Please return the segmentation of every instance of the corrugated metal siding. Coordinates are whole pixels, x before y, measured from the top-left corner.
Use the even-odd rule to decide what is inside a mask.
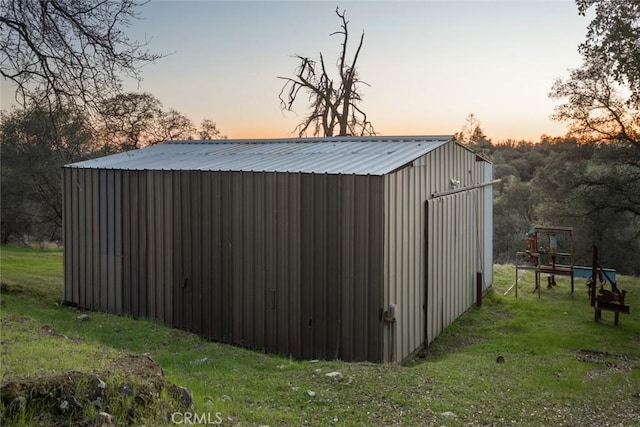
[[[493,283],[493,186],[487,186],[482,188],[482,193],[484,201],[483,207],[484,213],[483,238],[484,240],[483,254],[485,254],[483,270],[483,290],[486,291]],[[488,182],[493,180],[493,165],[488,162],[484,162],[484,181]]]
[[[436,198],[428,202],[427,259],[427,273],[426,318],[427,342],[431,342],[462,314],[475,302],[476,272],[481,271],[484,260],[478,257],[483,245],[481,223],[477,220],[481,213],[481,191],[477,189]]]
[[[122,218],[121,189],[119,173],[111,171],[72,169],[65,168],[63,172],[64,202],[64,253],[65,281],[64,296],[65,300],[90,309],[110,311],[118,313],[123,312],[122,285]]]
[[[216,340],[265,349],[294,357],[381,361],[383,348],[380,312],[382,296],[383,219],[382,178],[371,176],[232,172],[99,170],[64,168],[65,192],[65,299],[83,307],[159,319],[171,325],[196,332]]]
[[[385,361],[402,361],[423,345],[431,342],[435,336],[430,331],[440,331],[471,305],[466,294],[467,271],[472,270],[475,287],[475,275],[484,259],[479,243],[483,240],[484,213],[478,209],[478,196],[472,201],[472,195],[482,191],[478,189],[438,199],[428,216],[426,202],[431,199],[433,193],[451,189],[451,178],[460,182],[460,188],[484,182],[484,162],[477,162],[475,154],[459,145],[451,142],[415,160],[412,167],[407,167],[385,177],[385,286],[384,305],[397,304],[399,315],[394,324],[385,326]],[[433,287],[431,293],[427,295],[427,287]],[[477,224],[481,225],[479,233]]]

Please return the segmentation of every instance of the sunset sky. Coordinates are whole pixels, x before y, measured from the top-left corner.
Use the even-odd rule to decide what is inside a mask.
[[[451,134],[460,131],[468,114],[474,113],[488,137],[495,142],[509,138],[537,141],[542,134],[561,136],[566,132],[564,125],[549,120],[555,104],[547,96],[555,79],[568,75],[567,70],[581,65],[576,46],[584,40],[590,17],[579,16],[574,2],[569,0],[489,1],[333,1],[245,2],[153,0],[141,8],[140,20],[133,21],[127,33],[133,38],[150,40],[150,50],[168,55],[144,68],[142,85],[128,84],[126,89],[151,92],[168,108],[174,108],[198,123],[205,117],[214,120],[228,138],[263,137],[292,137],[294,128],[306,113],[306,97],[301,97],[294,113],[281,111],[278,96],[283,83],[277,76],[292,76],[297,63],[291,55],[299,54],[316,58],[321,51],[328,65],[334,65],[340,50],[341,37],[328,35],[339,29],[340,22],[334,12],[336,6],[346,10],[352,42],[350,53],[354,52],[360,33],[365,30],[365,39],[358,65],[361,78],[371,86],[362,88],[363,106],[379,135]]]

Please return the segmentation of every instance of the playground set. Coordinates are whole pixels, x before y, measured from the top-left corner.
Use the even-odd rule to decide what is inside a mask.
[[[614,312],[614,324],[619,325],[619,313],[630,314],[630,306],[625,304],[624,300],[626,291],[617,289],[615,269],[600,267],[597,247],[593,246],[592,263],[591,267],[574,265],[574,250],[573,228],[569,227],[547,226],[536,226],[529,230],[526,235],[527,247],[525,251],[517,252],[515,290],[516,298],[518,293],[518,278],[520,270],[534,270],[535,284],[534,292],[538,291],[538,298],[541,290],[540,281],[542,273],[547,275],[548,289],[556,285],[555,276],[569,276],[571,281],[571,293],[574,294],[574,278],[587,278],[586,284],[591,305],[594,309],[594,321],[602,320],[602,310]]]

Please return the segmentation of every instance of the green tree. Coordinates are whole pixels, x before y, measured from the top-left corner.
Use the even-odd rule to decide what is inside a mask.
[[[568,80],[559,79],[555,82],[550,93],[551,98],[558,100],[567,99],[564,103],[556,107],[552,118],[559,121],[566,122],[569,126],[569,134],[584,142],[631,143],[640,146],[640,110],[634,107],[633,94],[623,97],[624,90],[615,82],[610,64],[588,57],[582,67],[571,71]]]
[[[345,17],[345,11],[341,12],[336,8],[335,12],[342,22],[341,29],[330,35],[342,35],[342,47],[340,55],[337,61],[338,75],[337,79],[332,78],[328,73],[322,53],[318,62],[306,56],[296,55],[299,64],[295,71],[295,77],[277,77],[285,81],[279,95],[282,110],[291,111],[300,93],[307,93],[311,111],[295,130],[301,138],[309,132],[315,136],[320,135],[326,136],[365,135],[375,133],[373,127],[366,114],[359,105],[362,100],[360,85],[367,84],[359,78],[357,63],[364,40],[364,31],[354,55],[349,63],[347,56],[349,35],[348,28],[348,22]]]
[[[627,274],[640,274],[640,263],[637,254],[640,249],[640,171],[638,163],[633,159],[637,150],[634,146],[600,145],[591,159],[573,159],[564,154],[556,155],[550,158],[546,167],[539,170],[531,184],[537,189],[539,202],[536,213],[539,220],[546,223],[573,226],[577,245],[577,262],[589,265],[592,244],[599,246],[602,262]]]
[[[570,133],[583,141],[608,142],[622,142],[640,145],[640,43],[640,1],[576,0],[579,13],[583,15],[592,7],[595,11],[595,16],[589,25],[586,40],[577,48],[583,59],[583,64],[580,68],[571,70],[568,79],[558,79],[554,84],[549,96],[555,100],[567,100],[557,107],[553,118],[568,123],[570,127]]]
[[[631,93],[631,102],[637,107],[640,100],[640,42],[640,2],[636,0],[615,1],[607,0],[576,0],[579,12],[583,17],[589,9],[595,9],[595,16],[589,25],[586,40],[579,47],[579,51],[584,58],[610,64],[609,74],[620,86],[627,87]]]
[[[523,250],[525,232],[536,223],[535,209],[536,207],[535,192],[529,183],[524,183],[516,180],[505,183],[502,193],[495,198],[494,203],[494,257],[497,262],[513,261],[517,251]]]
[[[52,112],[46,107],[41,108],[36,107],[26,110],[15,110],[9,113],[3,112],[0,122],[0,158],[2,205],[1,242],[6,243],[13,238],[34,237],[40,240],[59,239],[62,223],[61,168],[64,164],[87,158],[93,149],[91,131],[86,125],[85,119],[68,110],[57,110]]]

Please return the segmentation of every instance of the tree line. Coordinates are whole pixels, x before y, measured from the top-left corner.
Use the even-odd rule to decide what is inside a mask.
[[[516,252],[526,249],[525,233],[535,225],[573,227],[575,243],[574,263],[590,267],[593,244],[598,247],[602,266],[618,269],[623,274],[640,275],[640,147],[636,144],[621,142],[608,143],[582,142],[570,137],[554,138],[543,136],[539,142],[519,141],[505,141],[499,144],[484,144],[483,154],[493,161],[494,177],[502,180],[494,188],[494,262],[499,263],[516,262]]]
[[[46,104],[38,105],[31,103],[28,107],[1,112],[0,119],[0,192],[2,196],[0,234],[0,242],[61,241],[62,213],[61,168],[66,164],[152,145],[168,140],[211,139],[225,138],[213,120],[204,118],[198,127],[188,117],[174,109],[165,109],[157,98],[148,93],[123,93],[106,100],[90,119],[75,108],[54,107]]]

